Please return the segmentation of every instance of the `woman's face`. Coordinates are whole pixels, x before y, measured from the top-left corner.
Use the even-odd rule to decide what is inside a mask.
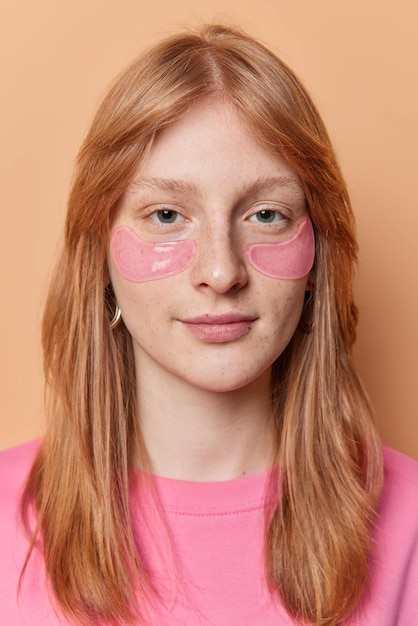
[[[277,244],[294,236],[307,213],[305,199],[298,177],[285,161],[267,152],[253,137],[240,120],[233,106],[226,103],[210,100],[194,108],[160,135],[125,194],[111,231],[111,242],[108,259],[110,276],[124,322],[132,337],[139,380],[159,385],[182,382],[210,391],[226,391],[238,389],[269,374],[271,366],[289,343],[300,318],[310,265],[291,279],[265,273],[270,254],[277,253]],[[261,248],[262,262],[256,263],[259,243],[270,244]],[[288,254],[286,246],[282,246],[279,252]],[[251,245],[257,254],[251,256]]]

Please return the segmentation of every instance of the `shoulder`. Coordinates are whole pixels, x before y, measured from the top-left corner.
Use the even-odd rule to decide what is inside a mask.
[[[409,626],[415,623],[418,610],[418,599],[416,591],[418,587],[418,462],[395,450],[383,447],[384,469],[384,482],[373,530],[373,545],[368,589],[358,610],[349,623],[358,626],[394,626]]]
[[[5,529],[15,524],[18,514],[21,496],[32,464],[40,444],[40,440],[35,440],[4,450],[0,452],[0,522],[1,534],[0,539],[5,539],[6,535]]]
[[[17,505],[32,464],[40,444],[40,440],[38,439],[1,451],[0,452],[0,475],[2,479],[0,482],[0,509],[4,514],[8,514],[11,508],[15,509]]]
[[[384,469],[384,482],[381,503],[383,507],[396,502],[397,506],[406,507],[410,509],[418,515],[418,461],[415,460],[397,451],[387,447],[383,447]]]
[[[415,477],[415,481],[418,477],[418,461],[396,450],[386,446],[383,446],[383,455],[385,468],[397,472],[406,477],[409,475]]]
[[[377,546],[383,559],[392,561],[392,570],[396,571],[395,562],[400,569],[414,569],[414,579],[418,583],[418,462],[397,451],[384,447],[384,482],[378,512],[376,531]]]
[[[16,488],[24,482],[28,474],[36,454],[39,448],[41,440],[36,439],[14,447],[9,448],[0,452],[0,471],[2,478],[2,486],[11,489]]]
[[[0,597],[1,615],[7,619],[4,623],[11,624],[31,623],[21,620],[17,599],[18,582],[28,547],[28,543],[20,519],[20,499],[29,472],[39,446],[40,441],[36,440],[0,452],[0,551],[2,562],[0,570]]]
[[[36,439],[29,441],[0,451],[0,469],[8,468],[17,470],[27,464],[29,468],[38,450],[42,440],[40,439]]]
[[[379,525],[384,526],[386,530],[398,534],[399,540],[401,536],[412,538],[418,536],[418,462],[403,454],[390,448],[383,447],[384,467],[384,482],[378,512]]]

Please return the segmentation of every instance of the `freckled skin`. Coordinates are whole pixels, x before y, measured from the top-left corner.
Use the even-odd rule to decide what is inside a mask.
[[[111,250],[108,257],[109,273],[125,324],[132,336],[139,385],[166,389],[179,384],[220,392],[239,389],[262,378],[269,379],[271,366],[288,344],[298,324],[303,306],[308,275],[291,281],[265,276],[253,267],[246,256],[246,246],[260,239],[268,243],[277,240],[274,229],[253,217],[254,211],[265,204],[282,207],[293,225],[284,239],[294,232],[297,222],[307,216],[306,207],[298,177],[283,159],[273,156],[257,143],[240,120],[232,106],[224,103],[212,102],[194,109],[160,134],[137,174],[140,178],[168,180],[178,191],[160,191],[141,187],[135,194],[127,193],[112,227],[112,235],[119,227],[127,227],[148,242],[192,239],[197,244],[193,260],[185,269],[171,276],[143,282],[133,282],[120,275]],[[198,316],[231,314],[245,315],[252,320],[249,331],[237,340],[220,343],[208,343],[191,334],[184,322]],[[253,181],[277,176],[294,182],[283,191],[281,187],[260,191],[249,201],[242,191]],[[183,217],[173,224],[161,224],[149,214],[152,208],[159,212],[167,206]]]

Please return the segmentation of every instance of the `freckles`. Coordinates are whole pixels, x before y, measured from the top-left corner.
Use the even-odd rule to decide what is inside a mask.
[[[315,239],[312,224],[309,218],[307,217],[298,221],[298,223],[295,233],[288,239],[284,241],[271,243],[259,243],[249,244],[246,249],[247,258],[252,266],[258,271],[268,277],[287,280],[296,280],[305,277],[309,273],[313,266],[315,255]]]
[[[144,241],[139,237],[129,227],[121,226],[114,231],[111,241],[110,247],[116,267],[123,278],[132,282],[139,283],[172,276],[185,270],[191,263],[195,255],[196,243],[192,240],[182,240],[171,242],[162,242],[158,243]]]

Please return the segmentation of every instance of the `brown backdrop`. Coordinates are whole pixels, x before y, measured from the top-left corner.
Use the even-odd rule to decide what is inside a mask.
[[[418,227],[416,157],[418,97],[418,41],[416,37],[418,6],[415,0],[353,0],[339,4],[330,0],[264,0],[245,4],[240,0],[209,0],[199,9],[195,0],[154,0],[148,9],[138,0],[36,0],[2,0],[0,32],[1,96],[0,104],[1,236],[1,395],[3,410],[0,422],[0,449],[30,438],[42,432],[42,383],[39,344],[39,321],[50,269],[59,242],[74,157],[95,108],[114,74],[153,39],[183,26],[210,20],[221,20],[240,25],[267,43],[295,68],[313,93],[333,136],[355,204],[362,259],[357,284],[361,318],[355,359],[374,403],[384,441],[418,458],[418,325],[417,234]]]

